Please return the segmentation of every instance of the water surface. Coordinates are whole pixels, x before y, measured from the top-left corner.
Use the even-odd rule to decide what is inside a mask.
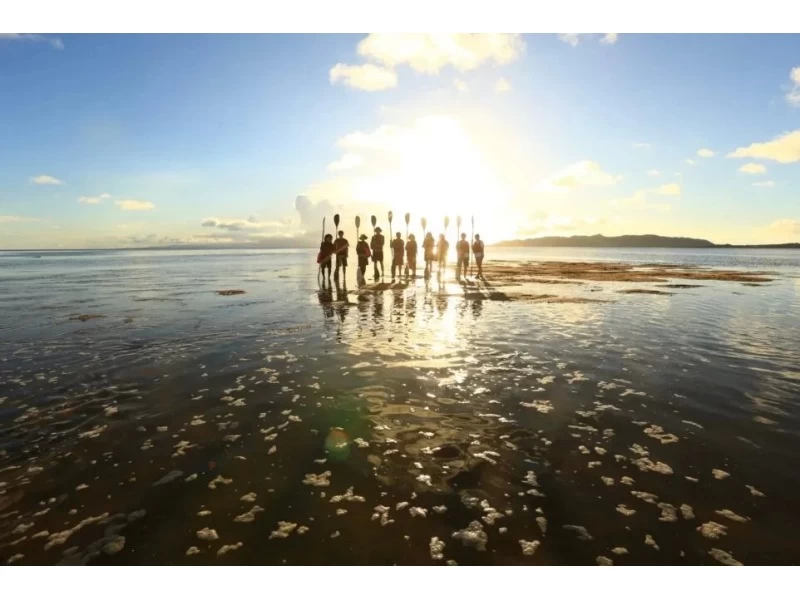
[[[0,562],[36,563],[417,564],[594,564],[600,556],[619,564],[713,564],[729,558],[747,564],[799,563],[797,479],[800,375],[800,251],[583,249],[492,250],[495,259],[590,260],[674,263],[777,272],[775,282],[756,287],[716,280],[666,296],[618,294],[636,283],[558,284],[557,294],[609,299],[609,303],[538,304],[467,299],[455,281],[417,280],[407,289],[358,294],[352,270],[345,287],[320,290],[311,251],[144,251],[0,253]],[[244,295],[218,296],[219,289],[245,289]]]

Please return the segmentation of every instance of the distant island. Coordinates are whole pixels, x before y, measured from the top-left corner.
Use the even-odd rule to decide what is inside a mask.
[[[785,249],[800,249],[800,243],[748,245],[716,244],[708,240],[685,237],[670,237],[651,234],[643,235],[604,236],[599,234],[590,236],[582,235],[566,237],[556,236],[501,241],[492,245],[494,247],[576,247],[599,248],[762,248]]]

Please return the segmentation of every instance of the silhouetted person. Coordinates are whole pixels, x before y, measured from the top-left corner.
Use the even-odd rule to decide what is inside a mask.
[[[462,232],[461,237],[456,246],[457,256],[457,260],[456,277],[458,281],[460,279],[462,270],[465,278],[467,276],[469,264],[469,252],[470,250],[469,243],[466,239],[467,235]]]
[[[370,243],[374,268],[374,279],[377,281],[379,277],[378,272],[378,264],[380,264],[380,277],[382,278],[384,274],[383,255],[383,250],[385,243],[385,239],[381,233],[382,231],[380,227],[375,227],[375,233],[372,238]]]
[[[484,243],[480,238],[480,234],[475,234],[472,249],[478,269],[477,278],[483,278],[482,267],[484,256]]]
[[[347,261],[349,250],[349,242],[344,237],[344,231],[338,231],[338,238],[333,242],[334,247],[336,263],[334,274],[334,277],[338,283],[339,277],[340,266],[342,269],[343,283],[346,278]]]
[[[332,234],[326,234],[320,246],[320,250],[318,258],[324,281],[325,276],[325,272],[327,269],[327,276],[330,281],[331,273],[331,262],[334,252],[334,245],[332,241]]]
[[[425,276],[428,277],[432,272],[432,266],[435,259],[435,249],[434,251],[435,241],[432,233],[428,232],[425,236],[423,243],[425,266]]]
[[[416,277],[417,244],[413,233],[409,235],[406,245],[406,253],[408,270],[415,279]]]
[[[391,273],[392,271],[392,282],[395,282],[395,269],[397,269],[397,274],[398,276],[402,275],[402,272],[404,260],[405,244],[402,239],[402,234],[398,232],[395,239],[391,242],[392,262]]]
[[[358,270],[360,275],[359,284],[363,284],[365,281],[365,274],[371,253],[369,245],[366,240],[368,238],[366,234],[361,234],[358,242],[356,246],[356,253],[358,260]]]
[[[447,255],[449,248],[449,243],[445,238],[444,234],[440,234],[438,243],[437,248],[438,259],[439,265],[439,274],[443,271],[446,265]]]

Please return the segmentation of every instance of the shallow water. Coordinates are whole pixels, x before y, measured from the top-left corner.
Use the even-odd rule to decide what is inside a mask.
[[[710,280],[668,296],[616,293],[654,285],[609,282],[580,285],[532,285],[534,292],[605,299],[610,303],[530,303],[466,299],[457,283],[418,280],[407,289],[358,294],[352,267],[347,289],[319,290],[312,251],[139,251],[0,254],[0,562],[36,563],[415,564],[594,564],[600,556],[619,564],[714,564],[729,557],[745,564],[800,563],[798,499],[800,359],[800,252],[725,250],[596,250],[540,249],[493,251],[491,258],[660,262],[775,271],[776,281],[759,287]],[[220,289],[245,289],[245,295],[218,296]],[[81,315],[103,316],[82,321],[69,318]]]

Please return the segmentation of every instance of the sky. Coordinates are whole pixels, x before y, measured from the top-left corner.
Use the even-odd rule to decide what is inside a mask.
[[[0,249],[138,247],[180,244],[277,246],[311,246],[319,242],[323,216],[329,233],[337,212],[348,237],[355,239],[354,217],[362,218],[361,232],[371,232],[370,215],[388,231],[388,210],[394,212],[393,230],[405,232],[402,215],[410,212],[411,232],[420,233],[423,216],[431,233],[442,233],[448,215],[452,234],[459,216],[489,243],[504,239],[577,234],[655,234],[704,238],[720,243],[800,242],[800,35],[654,35],[594,34],[116,35],[0,34]]]

